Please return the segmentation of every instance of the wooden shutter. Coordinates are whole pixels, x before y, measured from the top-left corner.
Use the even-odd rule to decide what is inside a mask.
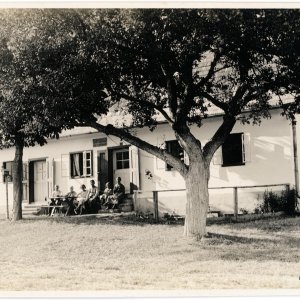
[[[0,182],[3,183],[4,181],[4,177],[1,171],[0,178]],[[5,168],[5,163],[3,162],[0,164],[2,168]]]
[[[23,174],[22,179],[23,195],[23,200],[28,200],[29,196],[29,190],[28,185],[29,177],[28,162],[24,162],[23,165]]]
[[[47,174],[48,190],[48,196],[49,198],[52,194],[55,181],[55,163],[54,159],[51,159],[47,158],[46,161]]]
[[[243,134],[242,135],[242,140],[243,158],[243,162],[246,163],[251,161],[251,146],[250,133],[245,133]]]
[[[187,165],[189,165],[189,157],[185,151],[184,152],[184,163]]]
[[[213,164],[216,165],[222,165],[223,161],[222,154],[222,146],[220,146],[215,153],[213,157]]]
[[[139,188],[140,181],[139,178],[139,149],[135,146],[130,146],[129,149],[130,176],[131,180],[130,181],[130,188],[132,194],[133,192],[133,190],[138,190]]]
[[[70,165],[70,155],[68,154],[62,154],[61,157],[61,177],[69,177],[70,173],[70,169],[69,171]]]
[[[155,157],[156,161],[156,168],[160,170],[165,170],[166,165],[165,161],[162,160],[157,157]],[[162,148],[160,149],[165,149],[166,145],[165,141],[165,137],[163,135],[162,137],[158,137],[157,140],[157,147]]]

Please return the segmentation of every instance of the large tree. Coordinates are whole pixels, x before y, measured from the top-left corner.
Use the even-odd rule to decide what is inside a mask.
[[[291,69],[291,60],[299,61],[296,49],[299,29],[299,11],[261,10],[156,10],[96,10],[38,11],[39,21],[34,23],[39,42],[33,52],[38,68],[30,60],[25,60],[25,67],[31,70],[30,76],[37,78],[42,89],[39,96],[49,115],[55,115],[61,128],[70,128],[75,125],[90,126],[104,133],[117,136],[165,161],[181,174],[186,183],[187,197],[185,234],[201,238],[206,232],[206,218],[209,200],[208,192],[209,168],[213,155],[226,139],[237,121],[259,123],[262,117],[270,117],[270,100],[275,95],[281,96],[292,91],[298,92],[297,68]],[[155,131],[158,113],[166,120],[189,160],[189,166],[162,147],[150,144],[132,132],[130,126],[146,127]],[[201,126],[211,107],[215,107],[223,112],[223,122],[205,146],[191,131],[192,126]],[[121,125],[99,123],[104,114],[122,100],[126,105],[126,109],[132,116],[132,126]],[[55,113],[63,107],[71,111],[59,119]],[[286,112],[291,116],[299,108],[296,101]],[[33,42],[25,42],[20,49],[25,49],[33,47]],[[289,51],[283,46],[292,41]],[[26,95],[33,97],[35,88]]]
[[[94,10],[90,18],[85,18],[86,32],[92,36],[88,49],[92,52],[91,59],[101,65],[101,77],[104,81],[111,106],[125,98],[128,112],[133,116],[133,126],[143,127],[147,126],[153,131],[157,123],[157,113],[164,117],[182,148],[189,158],[189,166],[164,148],[151,144],[130,132],[130,127],[117,128],[111,124],[105,126],[93,121],[86,124],[100,131],[117,136],[165,161],[181,174],[185,181],[187,199],[185,225],[185,234],[200,238],[206,234],[206,219],[209,201],[208,186],[210,175],[210,164],[214,154],[227,138],[237,121],[259,123],[261,119],[270,117],[270,100],[290,92],[290,80],[292,76],[287,60],[287,42],[298,39],[300,11],[263,10],[161,10],[130,10],[108,11],[105,17]],[[204,145],[191,131],[192,126],[201,126],[211,107],[217,108],[223,112],[223,121],[209,141]],[[288,52],[299,61],[294,48]],[[298,87],[295,79],[293,86],[297,91]],[[283,106],[283,102],[279,99],[278,104]],[[294,47],[295,43],[288,46]]]

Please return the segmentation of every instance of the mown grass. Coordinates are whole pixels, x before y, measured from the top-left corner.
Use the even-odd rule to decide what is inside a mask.
[[[209,220],[208,225],[209,237],[198,242],[182,237],[183,227],[179,225],[149,224],[145,222],[138,222],[131,217],[101,218],[95,217],[51,218],[39,218],[25,219],[19,222],[0,221],[0,290],[30,290],[52,290],[56,291],[85,290],[153,289],[234,289],[245,288],[249,289],[268,288],[300,288],[300,218],[277,217],[235,222]]]

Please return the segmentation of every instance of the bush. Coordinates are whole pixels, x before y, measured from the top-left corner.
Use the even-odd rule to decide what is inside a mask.
[[[273,212],[278,212],[282,211],[289,215],[293,215],[295,212],[295,191],[296,190],[293,189],[289,190],[283,190],[280,194],[269,191],[268,190],[264,192],[263,197],[263,202],[259,204],[255,210],[256,212],[267,213]]]

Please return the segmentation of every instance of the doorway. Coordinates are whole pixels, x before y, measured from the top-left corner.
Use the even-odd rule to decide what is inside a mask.
[[[104,150],[104,152],[98,152],[97,157],[97,172],[98,178],[97,176],[98,186],[101,193],[104,191],[106,182],[108,182],[108,167],[107,154]]]
[[[129,150],[128,148],[124,149],[125,148],[121,149],[114,150],[113,155],[113,165],[114,181],[117,177],[121,177],[121,181],[122,183],[125,187],[125,191],[126,193],[130,193],[130,169],[129,154]]]
[[[36,202],[40,202],[44,201],[48,194],[47,168],[46,160],[40,160],[36,161],[31,161],[29,164],[29,203]]]

